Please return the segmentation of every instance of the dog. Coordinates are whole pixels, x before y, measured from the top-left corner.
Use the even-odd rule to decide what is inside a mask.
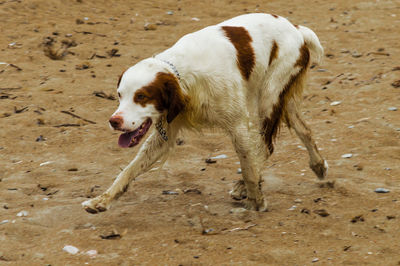
[[[209,127],[222,128],[230,137],[241,164],[242,179],[237,182],[230,193],[233,199],[242,200],[248,210],[267,211],[267,204],[261,188],[262,182],[261,171],[265,162],[274,151],[274,140],[282,123],[294,130],[307,149],[310,157],[310,166],[320,180],[326,176],[328,168],[327,162],[323,159],[299,110],[299,105],[312,54],[317,61],[323,56],[323,49],[316,34],[307,27],[292,24],[285,18],[272,14],[255,13],[242,15],[184,36],[170,48],[150,58],[144,59],[124,72],[118,82],[119,107],[109,120],[111,127],[122,132],[118,142],[121,147],[133,147],[143,142],[135,158],[118,176],[110,187],[101,195],[82,203],[84,209],[90,213],[106,212],[112,202],[126,191],[131,181],[141,174],[149,170],[157,160],[163,161],[174,146],[178,132],[184,129],[199,129]]]

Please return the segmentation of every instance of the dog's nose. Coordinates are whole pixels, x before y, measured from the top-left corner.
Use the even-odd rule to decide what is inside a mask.
[[[112,116],[109,121],[110,125],[115,129],[120,129],[122,124],[123,124],[123,118],[121,116],[117,115],[113,116]]]

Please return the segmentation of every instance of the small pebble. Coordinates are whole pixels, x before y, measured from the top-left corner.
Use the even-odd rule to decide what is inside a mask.
[[[166,14],[171,15],[175,14],[174,13],[173,11],[167,11]]]
[[[96,257],[98,253],[97,254],[97,250],[90,250],[86,252],[87,255],[92,258]]]
[[[312,263],[318,262],[320,260],[318,258],[314,258],[312,261]]]
[[[175,191],[171,191],[166,190],[162,191],[162,194],[165,195],[178,195],[179,193]]]
[[[237,169],[237,174],[241,174],[242,173],[242,169],[240,168]]]
[[[44,166],[52,163],[52,161],[46,161],[48,162],[44,162],[39,165],[40,166]]]
[[[395,107],[389,107],[388,110],[391,111],[397,111],[397,108]]]
[[[374,192],[379,193],[388,193],[391,191],[389,189],[383,188],[376,188],[374,191]]]
[[[4,220],[0,222],[0,225],[4,224],[9,222],[9,220]]]
[[[209,158],[213,160],[220,159],[224,159],[228,158],[228,156],[224,154],[220,154],[222,155],[219,155]]]
[[[71,254],[73,254],[73,255],[78,253],[79,251],[79,249],[71,245],[66,245],[65,247],[64,245],[63,251],[65,251]]]
[[[297,203],[302,203],[302,200],[300,199],[295,199],[294,202]]]
[[[298,206],[294,205],[292,206],[287,210],[291,211],[295,210],[297,207]]]
[[[200,19],[196,17],[191,18],[192,21],[200,21]]]
[[[332,106],[336,106],[342,103],[341,101],[335,101],[330,104]]]
[[[17,216],[20,217],[24,217],[28,216],[28,212],[26,211],[22,211],[18,213]]]
[[[247,209],[243,208],[234,208],[230,210],[230,213],[243,213],[247,211]]]
[[[148,23],[147,22],[144,26],[144,29],[147,31],[152,30],[156,30],[157,28],[156,24]]]
[[[350,153],[346,154],[344,154],[340,157],[345,158],[350,158],[354,155]]]

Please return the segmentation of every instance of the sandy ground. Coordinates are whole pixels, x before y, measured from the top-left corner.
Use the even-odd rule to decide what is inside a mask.
[[[0,67],[0,265],[265,265],[400,265],[400,110],[392,111],[400,107],[400,63],[400,3],[396,1],[252,1],[171,1],[122,1],[0,0],[0,63]],[[117,146],[118,133],[109,130],[107,120],[118,105],[117,101],[93,95],[115,96],[118,77],[123,70],[137,62],[172,45],[180,36],[249,11],[273,13],[289,18],[293,23],[308,26],[318,34],[326,52],[323,64],[310,70],[309,89],[304,94],[303,112],[330,167],[328,182],[319,183],[308,166],[308,156],[299,139],[285,127],[281,132],[274,154],[269,161],[264,176],[264,190],[269,201],[270,212],[229,212],[239,205],[229,197],[228,192],[239,177],[237,173],[238,161],[228,138],[221,133],[205,131],[204,135],[186,134],[181,137],[184,141],[170,158],[161,173],[152,172],[141,176],[109,211],[95,215],[87,214],[79,203],[102,193],[134,156],[137,149],[122,149]],[[205,162],[205,158],[223,154],[229,157],[209,166]],[[80,251],[73,256],[62,249],[68,244],[77,247]],[[389,193],[378,194],[373,191],[379,187],[389,189]],[[163,195],[163,190],[176,191],[178,195]],[[329,215],[324,217],[316,213],[322,209]],[[96,250],[97,255],[89,256],[89,250]],[[351,152],[352,158],[341,158]],[[147,22],[150,30],[143,29]]]

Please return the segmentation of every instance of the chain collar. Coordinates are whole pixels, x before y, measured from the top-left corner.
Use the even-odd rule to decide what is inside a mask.
[[[178,80],[180,81],[181,79],[180,75],[176,67],[170,62],[169,61],[157,58],[154,56],[152,57],[160,61],[165,63],[166,64],[170,66]]]
[[[164,141],[168,141],[168,138],[166,130],[163,127],[163,116],[162,116],[159,121],[155,124],[155,126],[157,130],[160,134]]]

